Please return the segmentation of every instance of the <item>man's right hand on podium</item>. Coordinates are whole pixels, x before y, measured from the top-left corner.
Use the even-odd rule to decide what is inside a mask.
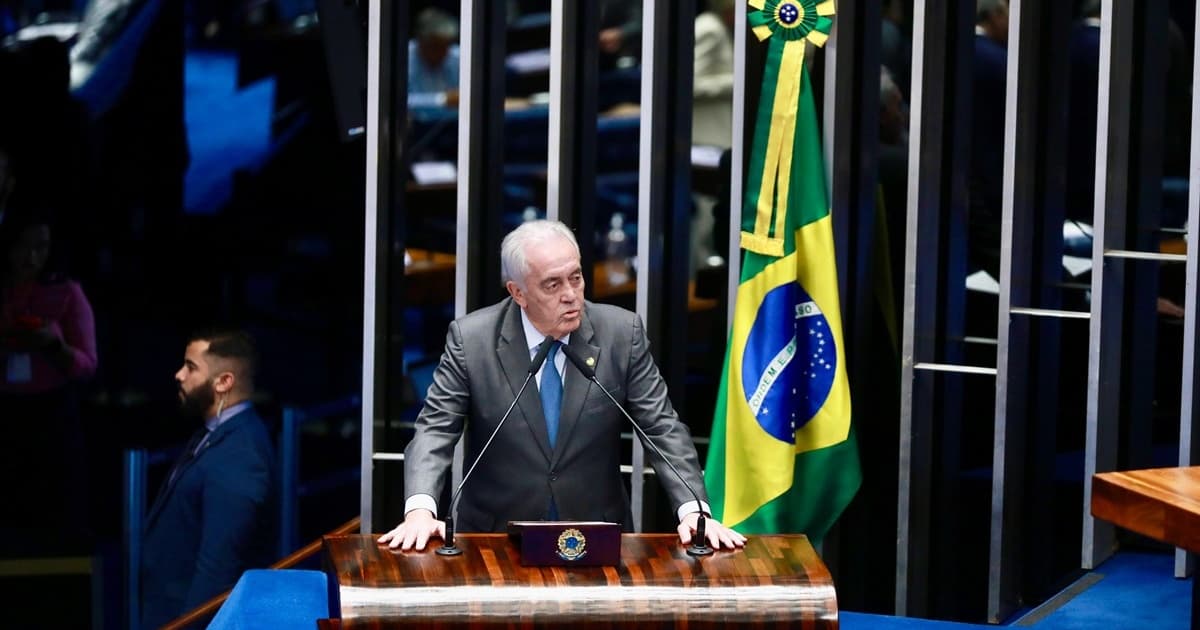
[[[392,530],[381,536],[377,542],[388,545],[392,549],[399,548],[406,551],[414,549],[419,551],[424,550],[431,537],[445,538],[445,522],[436,519],[431,511],[424,509],[414,509],[406,514],[404,521]]]

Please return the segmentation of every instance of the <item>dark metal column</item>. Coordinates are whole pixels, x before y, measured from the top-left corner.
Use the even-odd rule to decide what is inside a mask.
[[[458,215],[457,219],[455,313],[459,316],[495,302],[504,295],[500,280],[499,246],[504,234],[501,209],[503,196],[506,3],[492,0],[462,0],[460,67]]]
[[[1179,466],[1195,465],[1200,442],[1195,420],[1200,416],[1200,402],[1196,397],[1198,382],[1196,366],[1196,357],[1200,352],[1196,333],[1198,317],[1197,310],[1200,306],[1200,247],[1188,247],[1185,280],[1185,313],[1184,322],[1181,397]],[[1200,226],[1200,131],[1200,99],[1193,96],[1191,126],[1193,131],[1191,141],[1188,211],[1188,226]],[[1176,549],[1175,577],[1184,577],[1189,572],[1187,551]],[[1200,46],[1195,46],[1193,56],[1193,85],[1200,85]],[[1193,626],[1197,625],[1197,617],[1200,613],[1200,607],[1193,606]],[[1195,589],[1200,588],[1198,579],[1194,584],[1193,602],[1197,601]],[[1200,25],[1200,11],[1197,11],[1197,24]]]
[[[362,479],[360,503],[363,532],[376,531],[376,526],[396,519],[387,510],[394,508],[393,494],[402,494],[402,489],[389,485],[389,475],[374,466],[374,453],[386,449],[386,429],[391,418],[387,383],[400,378],[399,353],[391,349],[402,344],[399,330],[393,330],[393,320],[401,308],[399,302],[403,293],[403,255],[393,256],[393,251],[403,252],[405,239],[404,209],[403,205],[407,170],[401,155],[404,139],[404,122],[407,117],[407,46],[409,26],[406,5],[378,0],[371,2],[368,9],[366,187],[364,270],[362,406]],[[377,441],[375,431],[376,426],[385,427],[385,433]]]
[[[1034,300],[1046,294],[1039,289],[1061,277],[1062,227],[1066,138],[1066,93],[1054,88],[1067,73],[1070,18],[1069,5],[1013,0],[1010,13],[1001,248],[991,526],[989,557],[987,621],[999,624],[1020,606],[1027,585],[1024,559],[1045,557],[1053,539],[1053,510],[1051,505],[1031,519],[1025,518],[1027,488],[1039,497],[1053,492],[1052,468],[1030,485],[1025,482],[1028,463],[1026,452],[1030,432],[1036,436],[1032,444],[1052,465],[1056,438],[1054,416],[1039,417],[1040,400],[1057,399],[1057,375],[1045,373],[1030,360],[1034,329],[1046,333],[1039,338],[1042,349],[1058,348],[1058,318],[1088,315],[1034,307],[1046,305]],[[1047,525],[1033,527],[1044,536],[1020,536],[1030,520]],[[1051,565],[1043,563],[1044,581],[1053,579]],[[1047,429],[1039,430],[1039,421],[1044,421]]]
[[[867,567],[887,565],[896,551],[892,540],[870,535],[881,516],[894,511],[895,486],[891,472],[896,463],[895,389],[888,389],[875,396],[877,384],[895,378],[889,342],[876,336],[879,307],[876,297],[879,245],[876,238],[882,225],[878,206],[881,4],[879,0],[839,3],[833,36],[823,50],[826,58],[823,123],[826,148],[831,161],[830,202],[854,421],[865,474],[859,494],[824,543],[821,554],[833,572],[843,578],[838,600],[861,610],[870,590],[880,581]],[[903,213],[903,207],[888,210]]]
[[[596,182],[598,51],[598,29],[599,3],[590,1],[555,0],[552,4],[550,137],[547,185],[547,217],[561,220],[575,230],[581,246],[581,257],[589,298],[593,289],[592,272],[596,258],[593,242],[596,231]]]
[[[957,516],[951,505],[940,504],[937,524],[932,520],[936,494],[944,501],[953,492],[952,475],[957,474],[956,453],[961,410],[961,382],[966,374],[993,374],[995,369],[958,365],[962,353],[949,350],[945,338],[962,333],[962,281],[965,265],[966,169],[968,123],[961,105],[968,98],[974,5],[954,0],[918,0],[914,6],[913,83],[904,292],[896,581],[895,607],[898,615],[927,615],[940,591],[931,584],[931,574],[949,578],[953,558],[944,536],[938,550],[934,544],[932,529],[954,532]],[[939,484],[933,485],[935,466],[939,471]],[[940,448],[940,457],[935,461],[935,448]],[[956,277],[958,286],[948,286]]]
[[[1125,213],[1130,193],[1128,180],[1131,126],[1131,92],[1133,88],[1133,49],[1135,41],[1135,2],[1131,0],[1105,0],[1102,11],[1099,98],[1097,114],[1097,155],[1089,358],[1087,430],[1085,452],[1082,567],[1090,570],[1112,554],[1114,527],[1091,516],[1091,480],[1094,473],[1114,470],[1116,466],[1120,396],[1125,260],[1107,255],[1110,250],[1121,251],[1125,244]]]
[[[636,310],[644,320],[654,358],[669,388],[671,401],[678,410],[684,408],[688,289],[690,253],[691,167],[690,155],[691,137],[695,0],[643,0],[643,25],[639,179]],[[635,526],[640,532],[643,524],[642,510],[644,454],[640,441],[633,441],[631,489]]]
[[[1144,0],[1136,3],[1133,61],[1133,89],[1127,97],[1132,101],[1129,167],[1130,203],[1125,209],[1126,241],[1122,246],[1135,251],[1154,253],[1159,252],[1161,220],[1166,82],[1168,15],[1167,0]],[[1152,260],[1127,260],[1126,304],[1127,322],[1123,329],[1127,370],[1122,379],[1127,390],[1123,415],[1121,445],[1125,455],[1119,461],[1123,469],[1149,468],[1153,465],[1153,431],[1155,411],[1155,379],[1157,368],[1159,318],[1156,307],[1159,290],[1160,261]]]
[[[679,408],[684,390],[691,197],[691,135],[695,0],[645,0],[643,16],[642,106],[639,187],[637,309],[644,319],[657,363],[669,386],[673,403]]]

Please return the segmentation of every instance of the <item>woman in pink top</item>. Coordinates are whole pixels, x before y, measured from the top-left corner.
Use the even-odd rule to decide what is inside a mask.
[[[8,439],[0,440],[0,479],[14,504],[17,522],[39,523],[48,537],[65,531],[78,532],[85,527],[81,517],[86,511],[86,460],[79,404],[79,383],[92,376],[98,366],[93,311],[77,282],[47,271],[51,245],[51,227],[45,219],[8,212],[0,226],[0,345],[0,424]]]
[[[45,273],[51,242],[50,225],[33,220],[6,240],[7,266],[0,310],[0,347],[6,368],[0,391],[15,393],[42,393],[61,388],[69,382],[91,377],[97,365],[95,330],[92,310],[79,284],[60,275]]]

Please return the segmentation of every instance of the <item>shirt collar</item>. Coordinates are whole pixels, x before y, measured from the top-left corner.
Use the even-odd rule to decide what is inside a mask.
[[[531,353],[540,345],[546,336],[535,328],[528,318],[524,308],[519,308],[527,345]],[[558,340],[565,345],[569,343],[570,333]]]
[[[247,409],[251,406],[251,401],[246,400],[235,404],[225,408],[216,416],[205,420],[205,427],[211,432],[236,415]]]

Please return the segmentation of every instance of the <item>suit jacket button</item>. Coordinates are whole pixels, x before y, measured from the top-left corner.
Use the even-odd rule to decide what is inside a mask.
[[[550,481],[552,481],[552,482],[557,480],[557,474],[552,472],[550,475]]]

